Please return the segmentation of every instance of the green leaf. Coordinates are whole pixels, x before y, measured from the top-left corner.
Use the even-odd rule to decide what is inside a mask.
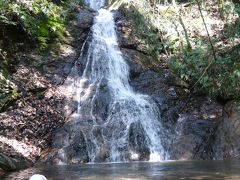
[[[2,15],[0,15],[0,23],[2,23],[8,25],[16,25],[17,23],[8,19],[8,18]]]

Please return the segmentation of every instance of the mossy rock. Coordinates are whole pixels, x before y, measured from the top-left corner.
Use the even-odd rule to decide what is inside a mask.
[[[3,154],[0,154],[0,169],[4,171],[7,171],[16,170],[17,168],[14,161],[10,158],[7,156]]]
[[[4,154],[0,153],[0,171],[12,171],[20,169],[23,169],[31,166],[31,163],[30,163],[22,158],[12,158]]]

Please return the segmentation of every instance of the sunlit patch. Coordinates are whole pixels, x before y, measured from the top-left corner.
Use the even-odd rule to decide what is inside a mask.
[[[158,152],[154,151],[150,154],[150,158],[149,161],[152,162],[158,162],[162,161],[162,158]]]
[[[139,159],[139,154],[135,153],[131,153],[131,157],[130,155],[131,160],[136,161],[140,160]]]
[[[31,144],[27,144],[22,142],[15,139],[10,139],[3,136],[0,136],[0,142],[1,142],[8,145],[9,146],[13,148],[13,150],[25,157],[29,159],[32,159],[34,154],[35,157],[36,155],[40,155],[41,149]]]

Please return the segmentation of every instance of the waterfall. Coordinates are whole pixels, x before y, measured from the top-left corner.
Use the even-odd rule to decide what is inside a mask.
[[[103,161],[116,162],[134,160],[141,160],[160,161],[165,159],[166,155],[163,149],[161,141],[162,126],[160,120],[159,109],[151,98],[147,95],[140,94],[135,92],[129,83],[129,67],[123,58],[118,45],[113,13],[105,9],[100,9],[106,2],[102,0],[91,0],[86,2],[90,7],[98,11],[98,15],[95,17],[94,24],[91,31],[91,35],[83,47],[86,51],[81,54],[73,69],[74,81],[70,87],[71,91],[75,90],[75,99],[78,104],[77,109],[73,116],[76,122],[75,125],[80,124],[84,122],[88,124],[87,126],[83,125],[78,128],[83,132],[87,145],[87,149],[90,162],[98,161],[99,157]],[[85,62],[85,69],[81,72],[78,65]]]

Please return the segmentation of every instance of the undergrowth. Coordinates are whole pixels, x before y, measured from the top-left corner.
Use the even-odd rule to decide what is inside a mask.
[[[64,1],[59,1],[58,3],[52,2],[48,0],[32,0],[30,1],[6,0],[4,1],[0,1],[0,25],[4,28],[7,26],[15,26],[20,25],[23,30],[32,38],[36,40],[39,45],[39,48],[43,51],[47,50],[51,44],[57,39],[63,38],[66,32],[66,24],[70,17],[70,13],[73,7],[71,5],[74,3],[82,5],[84,1],[77,1],[79,0],[72,1],[68,0]]]

